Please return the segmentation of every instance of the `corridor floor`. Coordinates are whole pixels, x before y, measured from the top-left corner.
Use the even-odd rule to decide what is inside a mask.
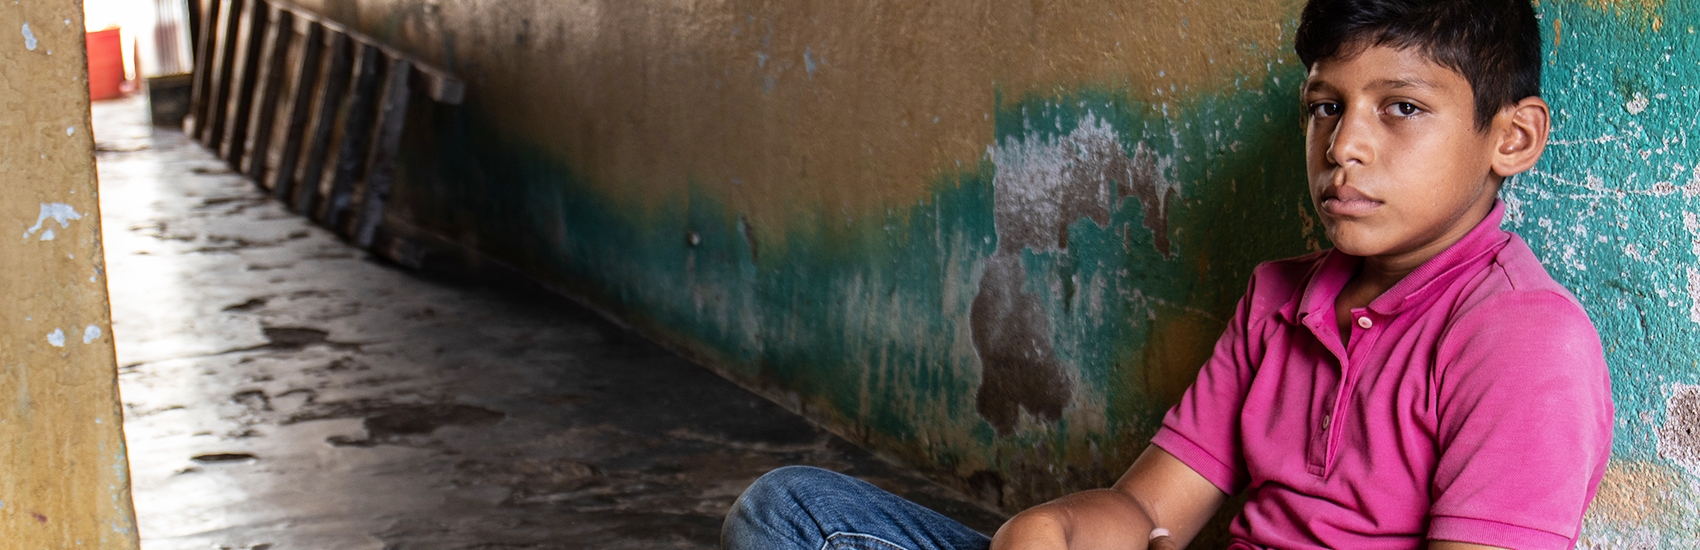
[[[814,464],[857,475],[943,511],[981,530],[994,530],[1001,517],[949,490],[884,462],[643,339],[566,302],[432,279],[379,261],[280,207],[179,132],[148,127],[145,102],[132,99],[94,105],[105,244],[135,505],[144,549],[331,549],[714,548],[723,512],[748,483],[767,469],[789,464]]]

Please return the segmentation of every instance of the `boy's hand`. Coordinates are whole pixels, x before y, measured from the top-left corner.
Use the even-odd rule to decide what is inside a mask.
[[[1181,550],[1181,546],[1173,538],[1167,529],[1158,528],[1152,531],[1148,546],[1148,550]]]
[[[999,530],[992,540],[992,550],[1137,550],[1148,547],[1157,550],[1178,550],[1191,540],[1226,499],[1225,495],[1195,471],[1162,449],[1151,445],[1113,488],[1078,492],[1035,507],[1016,515]],[[1162,524],[1165,529],[1153,529]]]

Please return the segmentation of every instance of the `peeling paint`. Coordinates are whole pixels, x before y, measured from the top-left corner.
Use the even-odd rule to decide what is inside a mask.
[[[28,23],[22,23],[22,35],[24,39],[24,43],[27,50],[34,51],[38,45],[38,41],[31,29]]]
[[[996,168],[994,222],[997,235],[997,252],[986,261],[971,314],[975,348],[982,364],[982,381],[976,395],[977,410],[1001,433],[1013,430],[1024,413],[1044,422],[1056,422],[1073,395],[1077,377],[1075,368],[1058,361],[1052,340],[1053,325],[1036,296],[1023,288],[1028,281],[1021,257],[1023,253],[1067,250],[1070,225],[1083,217],[1105,228],[1125,197],[1137,196],[1156,250],[1167,258],[1171,254],[1166,204],[1176,195],[1179,187],[1162,174],[1173,166],[1173,158],[1159,158],[1141,142],[1136,144],[1132,155],[1124,151],[1122,138],[1104,121],[1089,110],[1072,131],[1057,137],[1038,131],[1009,137],[986,152]]]
[[[1700,476],[1700,385],[1676,383],[1668,387],[1670,395],[1665,404],[1664,409],[1667,419],[1665,425],[1659,430],[1658,451],[1660,456],[1673,461],[1689,470],[1692,475]]]
[[[69,228],[69,221],[82,219],[82,215],[76,212],[71,205],[60,203],[41,203],[38,218],[34,224],[24,232],[23,238],[27,239],[37,231],[42,229],[44,223],[50,219],[59,223],[62,229]],[[51,227],[43,235],[42,240],[51,240]]]
[[[55,347],[64,347],[65,343],[65,333],[60,329],[57,328],[45,337],[49,344]]]
[[[1192,377],[1257,262],[1327,247],[1306,195],[1296,87],[1304,78],[1288,45],[1300,2],[1106,2],[988,5],[965,18],[956,3],[718,4],[675,10],[597,0],[560,6],[521,0],[489,12],[446,4],[437,19],[421,20],[416,0],[317,0],[414,49],[461,68],[473,86],[466,106],[427,112],[405,145],[407,162],[392,201],[395,216],[590,300],[718,370],[857,441],[1011,509],[1107,482],[1143,447],[1167,406]],[[1549,32],[1543,95],[1551,105],[1555,133],[1538,167],[1505,183],[1506,227],[1523,235],[1556,279],[1573,290],[1602,333],[1619,409],[1610,486],[1582,534],[1602,547],[1700,547],[1700,476],[1678,465],[1688,447],[1671,431],[1690,422],[1669,401],[1676,384],[1700,385],[1700,337],[1700,159],[1700,36],[1700,3],[1633,0],[1543,0],[1538,8]],[[465,48],[512,42],[511,13],[564,21],[563,47]],[[1669,501],[1640,499],[1632,489],[1674,475]]]

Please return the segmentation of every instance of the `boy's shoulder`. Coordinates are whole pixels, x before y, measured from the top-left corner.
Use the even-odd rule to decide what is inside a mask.
[[[1250,306],[1255,317],[1261,317],[1260,313],[1293,309],[1310,280],[1323,266],[1332,249],[1324,249],[1298,256],[1260,263],[1253,270],[1246,296],[1251,300]]]
[[[1589,323],[1587,315],[1579,300],[1565,287],[1553,278],[1523,239],[1515,233],[1507,231],[1508,241],[1493,257],[1491,263],[1470,281],[1455,306],[1461,315],[1486,308],[1491,311],[1478,311],[1493,317],[1513,317],[1534,313],[1563,316]],[[1542,322],[1552,322],[1552,318],[1544,318]]]

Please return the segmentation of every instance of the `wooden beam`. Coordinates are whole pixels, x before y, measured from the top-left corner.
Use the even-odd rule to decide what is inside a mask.
[[[318,210],[319,189],[324,173],[324,165],[332,140],[332,133],[342,101],[348,89],[352,59],[352,41],[344,34],[326,27],[325,34],[328,50],[314,105],[314,114],[307,133],[306,148],[300,164],[300,175],[292,207],[296,212],[313,217]]]
[[[354,70],[355,78],[345,105],[340,127],[340,140],[334,162],[326,168],[330,173],[329,195],[323,218],[324,225],[343,235],[351,234],[345,227],[356,184],[362,178],[373,130],[373,112],[379,103],[380,86],[384,83],[381,76],[387,62],[386,56],[379,47],[363,43],[358,46]]]
[[[241,157],[246,146],[247,128],[253,103],[262,43],[268,26],[270,9],[264,1],[250,0],[244,5],[242,22],[235,36],[235,63],[232,75],[231,91],[227,103],[226,127],[223,133],[223,140],[217,143],[216,151],[233,167],[239,170]]]
[[[185,133],[190,136],[199,136],[204,128],[210,100],[210,87],[212,83],[212,55],[209,54],[215,46],[216,22],[219,18],[220,0],[190,0],[201,6],[194,55],[194,74],[192,86],[190,110],[185,119]]]
[[[463,81],[450,75],[446,72],[436,68],[423,65],[415,65],[416,69],[414,76],[418,87],[436,102],[451,105],[458,105],[464,100],[465,86]],[[402,59],[410,59],[403,55]]]
[[[458,105],[465,99],[465,82],[453,76],[447,71],[433,66],[413,56],[389,46],[374,38],[295,6],[279,2],[280,6],[293,12],[297,18],[306,18],[318,21],[329,29],[348,35],[354,41],[379,47],[389,58],[406,60],[414,69],[413,81],[410,86],[423,92],[434,101],[443,104]]]
[[[397,169],[397,158],[411,96],[410,83],[416,75],[411,63],[405,59],[394,59],[391,64],[382,95],[383,101],[377,116],[376,134],[368,163],[369,169],[363,196],[359,203],[359,214],[351,234],[355,243],[363,248],[372,246],[377,228],[381,224],[391,185]]]
[[[287,63],[292,40],[295,35],[293,13],[269,5],[271,23],[264,39],[260,61],[260,68],[255,91],[255,105],[252,110],[246,137],[245,154],[240,157],[238,170],[249,177],[255,183],[264,187],[275,120],[279,118],[279,104],[286,81]]]
[[[324,54],[324,27],[311,19],[297,18],[295,22],[296,47],[292,48],[291,71],[292,76],[285,122],[276,145],[275,170],[270,173],[270,186],[275,197],[289,205],[294,205],[294,183],[312,110],[314,93],[317,88]]]
[[[227,111],[224,107],[229,100],[230,80],[229,76],[234,66],[234,35],[240,22],[241,8],[246,2],[242,0],[218,0],[222,3],[219,9],[218,25],[213,45],[214,52],[206,121],[197,137],[203,144],[216,150],[217,145],[222,139]]]

